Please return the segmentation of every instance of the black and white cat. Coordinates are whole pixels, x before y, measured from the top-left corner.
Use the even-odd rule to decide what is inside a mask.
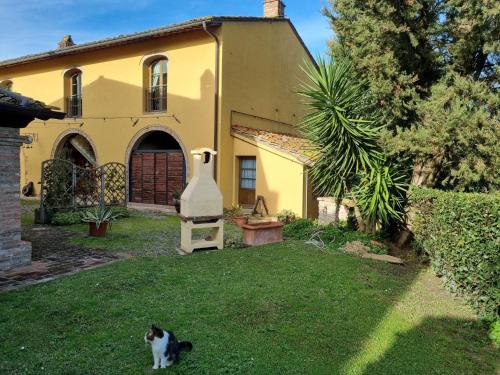
[[[173,332],[166,331],[153,325],[146,333],[144,338],[145,342],[151,344],[154,361],[153,369],[165,368],[177,362],[181,351],[185,350],[189,351],[193,348],[192,343],[187,341],[179,342],[174,335]]]

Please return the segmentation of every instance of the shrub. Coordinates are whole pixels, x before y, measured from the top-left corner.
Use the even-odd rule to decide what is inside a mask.
[[[224,216],[229,219],[234,218],[232,217],[240,216],[243,214],[243,210],[241,206],[237,205],[234,205],[229,209],[224,208]]]
[[[496,346],[500,348],[500,320],[496,320],[496,321],[492,323],[490,327],[490,331],[489,335],[492,340],[495,344]]]
[[[51,218],[51,224],[54,225],[59,226],[63,226],[77,224],[82,222],[80,212],[76,211],[73,211],[69,212],[65,212],[55,213]]]
[[[387,248],[374,245],[371,241],[379,238],[374,235],[353,230],[346,225],[342,226],[326,225],[319,225],[311,220],[307,219],[299,219],[284,226],[284,234],[286,238],[306,241],[311,239],[311,238],[322,241],[326,246],[332,249],[337,249],[348,242],[359,241],[364,245],[370,248],[372,253],[381,254],[387,254]]]
[[[242,237],[241,239],[241,234],[239,235],[232,233],[226,233],[224,237],[224,248],[226,248],[237,249],[246,247],[246,246],[243,242]]]
[[[280,211],[277,215],[278,220],[283,223],[285,224],[289,224],[297,219],[296,215],[293,211],[284,209],[286,210],[284,210]]]
[[[314,224],[311,220],[305,219],[299,219],[289,224],[284,226],[283,233],[285,237],[293,239],[305,240],[310,238],[315,228]]]
[[[72,225],[82,223],[82,215],[85,215],[87,211],[91,210],[93,209],[82,209],[75,211],[61,212],[51,213],[51,225],[61,226]],[[129,217],[130,213],[126,207],[119,206],[110,207],[115,218]]]
[[[413,188],[410,195],[411,209],[410,213],[412,228],[415,238],[415,244],[430,260],[437,275],[443,277],[446,285],[451,291],[464,296],[480,315],[494,319],[499,317],[500,295],[500,253],[499,248],[500,222],[500,197],[499,193],[487,194],[446,192],[429,189]]]

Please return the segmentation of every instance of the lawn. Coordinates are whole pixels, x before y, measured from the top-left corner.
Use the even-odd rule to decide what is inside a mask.
[[[177,255],[175,248],[180,244],[180,222],[177,217],[169,214],[140,212],[135,210],[129,210],[130,217],[121,218],[113,224],[107,235],[101,238],[87,236],[89,225],[85,223],[61,227],[62,230],[75,232],[75,237],[70,240],[74,243],[92,248],[96,248],[142,256]],[[22,200],[22,225],[32,225],[34,221],[34,208],[39,207],[39,202],[35,201]],[[240,231],[236,226],[229,223],[225,225],[226,237],[239,235]],[[194,237],[204,237],[210,234],[210,230],[194,230]]]
[[[0,374],[132,374],[151,373],[152,357],[142,338],[151,322],[172,330],[182,340],[192,340],[194,350],[183,355],[180,364],[157,373],[187,374],[495,374],[498,369],[498,352],[491,346],[483,326],[460,300],[452,298],[428,270],[409,265],[400,267],[362,259],[335,251],[323,252],[301,241],[289,241],[279,244],[247,249],[203,252],[190,256],[141,256],[32,287],[0,294]],[[172,253],[178,225],[176,217],[137,214],[114,225],[113,236],[119,246],[111,245],[111,240],[90,244],[111,250],[142,249],[146,255],[154,252],[154,242],[164,238],[165,253]],[[87,237],[77,236],[75,240],[89,244]],[[75,230],[84,230],[83,226],[74,226]],[[144,234],[144,227],[152,231]]]

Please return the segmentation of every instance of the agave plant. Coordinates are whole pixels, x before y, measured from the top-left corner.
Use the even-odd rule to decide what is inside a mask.
[[[358,82],[352,79],[350,64],[346,62],[320,59],[316,65],[306,62],[303,69],[307,77],[307,82],[303,83],[300,93],[309,109],[309,114],[305,117],[300,126],[302,133],[315,146],[316,152],[315,161],[310,171],[310,176],[317,194],[339,198],[343,198],[350,189],[358,173],[369,170],[382,156],[380,149],[377,143],[380,128],[376,125],[375,114],[369,100],[366,82]]]
[[[353,196],[370,231],[374,231],[379,224],[389,224],[391,221],[402,222],[405,214],[404,208],[405,204],[405,197],[409,186],[408,182],[408,175],[396,167],[389,164],[385,161],[380,161],[372,168],[367,172],[362,174],[359,182],[353,190]]]
[[[99,229],[100,225],[105,222],[111,223],[112,222],[122,215],[113,213],[112,208],[107,208],[103,206],[99,206],[92,209],[86,210],[82,213],[82,217],[81,218],[83,222],[94,223],[96,224],[96,228]]]

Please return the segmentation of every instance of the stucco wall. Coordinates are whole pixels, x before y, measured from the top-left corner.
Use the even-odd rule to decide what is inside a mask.
[[[265,197],[266,203],[271,215],[275,214],[284,209],[292,210],[293,212],[302,217],[306,215],[303,203],[304,189],[304,168],[302,164],[280,153],[266,147],[259,147],[250,141],[243,140],[238,138],[233,138],[234,142],[234,167],[232,171],[231,176],[234,182],[233,187],[233,193],[236,197],[238,186],[238,177],[237,158],[240,156],[254,156],[256,159],[256,195],[261,195]]]
[[[202,147],[213,147],[213,106],[215,51],[213,41],[203,31],[156,39],[138,44],[109,48],[81,55],[68,56],[12,68],[0,69],[0,80],[10,78],[13,82],[13,90],[64,109],[64,71],[77,66],[82,72],[83,119],[68,119],[60,121],[34,122],[22,132],[37,134],[31,148],[21,150],[21,185],[33,180],[37,194],[39,193],[40,169],[41,162],[50,158],[56,140],[60,134],[71,129],[84,132],[96,147],[99,164],[114,161],[126,163],[127,148],[131,139],[144,128],[151,126],[165,126],[180,139],[187,150]],[[168,70],[168,114],[174,114],[179,121],[171,117],[159,117],[155,114],[150,115],[143,112],[143,73],[141,61],[144,57],[156,53],[166,53],[169,59]],[[149,116],[141,119],[134,126],[135,116]],[[111,119],[115,116],[128,118],[120,119]],[[102,117],[96,120],[87,117]]]
[[[309,58],[307,52],[299,42],[290,25],[286,22],[269,20],[268,22],[248,23],[242,24],[231,22],[224,23],[221,34],[223,42],[222,48],[221,117],[220,146],[221,144],[220,165],[218,175],[224,197],[224,206],[236,204],[238,200],[233,180],[228,183],[228,179],[232,179],[235,159],[223,156],[233,154],[232,146],[239,143],[231,141],[230,125],[239,125],[288,133],[296,133],[295,125],[303,118],[305,109],[296,93],[304,76],[300,66],[304,60]],[[291,203],[289,191],[282,191],[283,197],[275,204],[280,207],[298,210],[303,201],[298,194],[291,194],[298,200]],[[302,190],[302,179],[293,179],[298,185],[290,188],[298,190]],[[280,172],[285,178],[287,170]],[[279,191],[274,191],[273,195],[278,195]]]
[[[32,180],[38,195],[41,162],[51,157],[55,142],[62,133],[71,129],[84,133],[95,147],[99,165],[112,161],[127,163],[126,156],[130,149],[130,141],[147,127],[164,126],[181,141],[186,150],[204,147],[213,148],[215,49],[214,41],[201,30],[125,46],[114,47],[83,54],[56,58],[49,60],[0,70],[0,79],[12,79],[14,90],[64,109],[64,71],[76,67],[82,71],[83,95],[83,119],[41,122],[34,122],[22,133],[34,133],[33,147],[21,150],[21,186]],[[255,22],[225,22],[217,32],[221,41],[221,55],[219,117],[219,153],[217,159],[217,179],[224,197],[224,206],[229,207],[238,201],[235,192],[233,140],[229,132],[232,124],[294,133],[296,124],[303,118],[304,110],[296,93],[303,76],[299,66],[309,56],[287,22],[270,20]],[[175,115],[179,122],[170,117],[143,114],[143,73],[141,61],[155,53],[165,54],[169,57],[168,74],[168,115]],[[141,119],[134,126],[135,116],[149,116]],[[296,208],[303,204],[302,199],[297,197]],[[112,119],[113,116],[127,117],[122,119]],[[302,189],[302,182],[294,188]],[[189,155],[187,162],[192,163]]]

